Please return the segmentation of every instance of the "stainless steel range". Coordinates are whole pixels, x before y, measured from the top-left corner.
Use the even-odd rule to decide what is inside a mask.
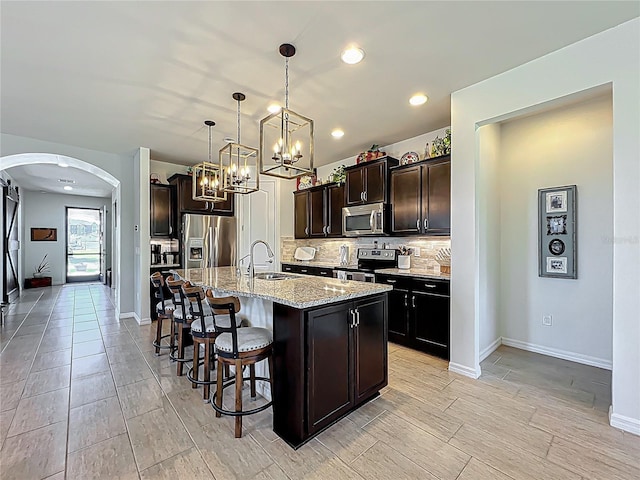
[[[375,277],[374,270],[388,268],[393,268],[397,267],[397,263],[398,251],[390,249],[379,249],[359,248],[357,255],[358,263],[357,268],[341,267],[334,269],[333,274],[334,277],[343,279],[368,282],[375,282]]]

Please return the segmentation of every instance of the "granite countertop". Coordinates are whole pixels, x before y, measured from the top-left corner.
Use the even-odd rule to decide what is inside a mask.
[[[151,263],[150,268],[173,268],[180,267],[180,264],[169,264],[162,263],[158,264],[152,264]]]
[[[245,276],[237,276],[235,267],[217,267],[217,268],[174,270],[178,275],[194,284],[209,287],[215,290],[216,294],[231,295],[260,298],[268,300],[295,308],[301,309],[341,302],[346,300],[378,294],[393,290],[390,285],[340,280],[331,278],[294,274],[289,274],[292,278],[280,280],[271,280],[251,279]]]
[[[423,269],[417,268],[401,269],[395,268],[389,268],[385,269],[381,269],[375,270],[375,274],[381,274],[403,276],[408,276],[418,278],[435,279],[446,280],[450,280],[450,274],[446,274],[430,270]]]

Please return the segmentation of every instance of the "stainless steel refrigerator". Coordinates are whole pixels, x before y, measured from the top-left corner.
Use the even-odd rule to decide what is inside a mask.
[[[182,218],[182,268],[205,268],[221,266],[234,266],[236,262],[236,217],[228,217],[205,215],[184,214]]]

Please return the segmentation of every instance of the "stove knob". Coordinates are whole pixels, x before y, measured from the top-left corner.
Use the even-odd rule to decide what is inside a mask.
[[[367,252],[362,252],[362,256],[367,256]]]
[[[386,251],[384,254],[385,257],[388,257],[389,255],[388,251],[387,253]]]

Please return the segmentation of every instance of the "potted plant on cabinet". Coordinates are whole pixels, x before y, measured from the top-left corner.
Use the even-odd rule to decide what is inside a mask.
[[[46,261],[48,254],[45,254],[45,255],[42,260],[39,264],[35,269],[33,275],[34,278],[41,278],[45,276],[46,274],[50,272],[50,265],[48,261]]]

